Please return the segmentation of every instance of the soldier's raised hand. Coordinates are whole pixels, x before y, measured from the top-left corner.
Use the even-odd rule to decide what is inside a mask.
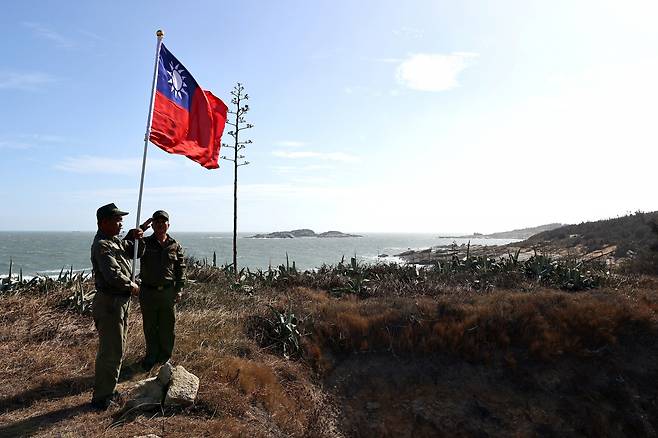
[[[153,220],[152,218],[148,218],[143,224],[141,224],[139,228],[143,231],[147,231],[150,227],[151,224]]]

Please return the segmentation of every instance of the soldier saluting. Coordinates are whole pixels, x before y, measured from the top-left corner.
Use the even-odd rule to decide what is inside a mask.
[[[91,404],[95,408],[104,410],[108,408],[113,398],[117,396],[116,388],[126,343],[130,302],[130,296],[139,294],[139,286],[131,280],[131,260],[133,256],[135,238],[140,241],[137,251],[139,257],[144,253],[144,246],[141,242],[143,237],[143,231],[149,227],[151,219],[147,220],[140,228],[130,230],[122,241],[117,237],[121,231],[123,218],[128,213],[118,209],[115,204],[111,203],[101,207],[96,211],[98,230],[91,247],[91,259],[96,289],[93,304],[93,318],[99,337],[98,349],[96,358],[94,390]]]
[[[140,271],[141,282],[140,293],[140,304],[143,320],[143,325],[146,347],[146,353],[142,363],[143,369],[150,369],[154,364],[167,362],[171,358],[174,346],[176,313],[175,305],[180,299],[185,280],[185,265],[183,247],[167,233],[169,228],[169,214],[163,210],[157,210],[152,216],[153,234],[144,239],[145,252],[141,258]]]

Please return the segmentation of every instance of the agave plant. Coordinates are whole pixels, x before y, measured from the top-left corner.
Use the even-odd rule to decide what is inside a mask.
[[[535,254],[528,259],[524,264],[523,268],[525,273],[528,278],[535,279],[540,282],[549,277],[558,265],[549,256]]]
[[[300,339],[302,335],[298,329],[298,320],[295,314],[289,309],[282,311],[278,310],[272,306],[268,305],[272,315],[272,319],[265,319],[267,326],[266,334],[268,338],[268,343],[278,350],[282,352],[283,356],[287,359],[300,352]]]

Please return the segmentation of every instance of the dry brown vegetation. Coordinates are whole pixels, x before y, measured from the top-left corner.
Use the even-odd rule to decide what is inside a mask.
[[[200,377],[201,383],[197,403],[190,408],[121,416],[118,407],[99,414],[89,409],[97,337],[90,317],[61,307],[61,301],[71,293],[66,287],[10,292],[0,295],[0,376],[0,436],[130,436],[154,433],[163,436],[569,436],[654,436],[658,427],[658,355],[657,334],[658,281],[649,277],[628,281],[621,287],[570,293],[538,287],[484,292],[462,287],[433,288],[431,295],[414,293],[362,296],[315,287],[254,284],[253,289],[235,288],[219,269],[205,268],[193,274],[199,281],[191,286],[179,309],[175,361]],[[295,314],[302,337],[300,350],[288,361],[270,335],[271,307],[285,314]],[[143,352],[141,318],[136,304],[131,312],[131,327],[120,389],[145,376],[137,366]]]

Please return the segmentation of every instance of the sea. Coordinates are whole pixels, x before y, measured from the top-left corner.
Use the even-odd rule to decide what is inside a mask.
[[[514,239],[451,238],[429,233],[364,233],[359,237],[326,238],[260,239],[249,238],[257,233],[239,233],[237,238],[238,256],[238,268],[247,267],[253,270],[279,266],[286,263],[286,256],[291,266],[294,261],[297,268],[304,270],[313,269],[325,264],[336,265],[343,257],[348,263],[352,256],[364,263],[403,262],[395,255],[411,249],[425,249],[435,246],[458,244],[500,245],[518,241]],[[90,248],[95,232],[84,232],[0,231],[0,277],[7,277],[11,260],[12,274],[17,275],[21,269],[24,277],[39,275],[57,276],[63,268],[67,270],[73,268],[74,272],[91,271]],[[183,245],[186,254],[202,262],[211,263],[215,252],[218,266],[232,263],[232,232],[176,232],[170,234]]]

